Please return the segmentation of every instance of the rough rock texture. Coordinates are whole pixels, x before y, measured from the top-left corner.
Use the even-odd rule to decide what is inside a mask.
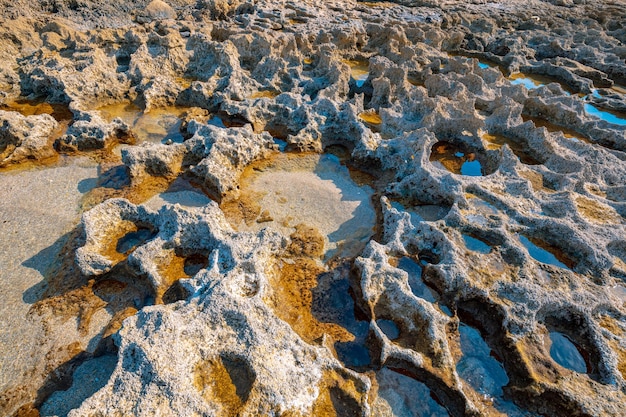
[[[434,415],[473,416],[626,416],[626,164],[626,6],[600,1],[400,1],[392,3],[285,1],[124,1],[118,7],[86,1],[0,2],[3,61],[0,65],[0,99],[8,111],[17,99],[68,105],[74,120],[58,143],[57,152],[105,149],[133,137],[133,127],[117,119],[108,123],[97,108],[111,103],[133,103],[141,113],[174,106],[191,108],[180,123],[181,139],[113,148],[117,166],[104,165],[96,184],[103,201],[84,214],[48,281],[66,283],[52,307],[49,299],[33,303],[33,313],[54,330],[59,319],[77,321],[73,356],[52,353],[33,369],[1,387],[0,408],[7,416],[39,412],[49,415],[418,415],[426,406]],[[257,201],[240,200],[239,186],[246,169],[278,152],[331,152],[351,169],[353,180],[371,185],[378,217],[373,237],[357,257],[323,263],[316,230],[301,223],[289,237],[276,232]],[[54,156],[50,138],[56,126],[52,118],[1,111],[0,145],[5,164]],[[123,195],[136,201],[169,187],[168,192],[201,189],[217,202],[187,205],[165,204],[157,210],[114,197]],[[254,217],[269,225],[257,234],[234,230],[223,215],[225,200],[242,212],[259,208]],[[104,381],[89,380],[88,371],[100,360],[108,366]],[[432,404],[411,399],[417,391],[435,399]],[[77,399],[69,411],[63,396]],[[83,347],[88,334],[94,342]]]
[[[44,160],[56,156],[52,144],[53,140],[51,137],[59,124],[49,115],[24,116],[16,112],[10,112],[0,111],[0,166],[6,166],[19,163],[28,160]]]

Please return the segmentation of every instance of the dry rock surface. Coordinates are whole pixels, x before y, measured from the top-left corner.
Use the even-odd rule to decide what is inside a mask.
[[[256,0],[128,0],[120,2],[0,0],[0,183],[7,195],[0,204],[3,236],[0,268],[3,320],[0,335],[0,415],[17,416],[626,416],[626,4],[599,0],[523,1],[398,0],[391,2]]]

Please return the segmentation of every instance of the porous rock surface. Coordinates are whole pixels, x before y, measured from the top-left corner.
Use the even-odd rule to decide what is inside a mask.
[[[1,2],[4,63],[0,63],[0,98],[8,103],[22,96],[71,105],[75,120],[59,143],[80,151],[107,147],[111,140],[133,132],[120,121],[106,123],[97,112],[100,105],[133,101],[146,111],[172,105],[204,109],[187,113],[182,143],[129,145],[120,151],[132,188],[148,187],[156,179],[189,179],[217,201],[237,198],[239,179],[246,167],[279,151],[282,140],[288,152],[329,152],[340,147],[347,155],[344,163],[372,175],[379,220],[374,237],[357,257],[323,264],[315,251],[293,253],[299,235],[283,236],[269,227],[256,234],[233,230],[216,201],[197,208],[166,204],[158,212],[124,199],[108,199],[83,214],[69,263],[92,286],[116,279],[140,289],[133,308],[111,314],[82,361],[107,353],[118,358],[106,381],[71,412],[60,406],[61,388],[77,393],[82,371],[43,398],[35,394],[46,375],[16,377],[13,386],[3,387],[0,405],[7,415],[41,411],[48,415],[90,416],[109,415],[420,415],[398,385],[394,401],[385,400],[392,371],[422,383],[446,413],[455,416],[614,416],[626,414],[626,126],[591,115],[586,109],[625,110],[626,5],[592,0],[503,2],[405,1],[386,3],[287,1],[126,1],[117,7],[89,2]],[[4,113],[0,141],[11,145],[11,164],[25,157],[42,158],[54,148],[37,145],[55,128],[52,118]],[[331,331],[310,339],[304,322],[289,319],[279,311],[299,304],[310,315],[313,310],[319,323],[340,325],[352,338],[347,341]],[[281,304],[272,301],[283,269],[316,281],[320,289],[299,289]],[[551,335],[558,332],[571,341],[583,359],[585,372],[572,370],[554,358]],[[471,357],[463,340],[466,326],[477,330],[490,360]],[[515,82],[517,72],[541,81],[531,90]],[[345,288],[343,302],[319,302],[335,288]],[[47,369],[55,369],[61,360],[50,354]],[[355,75],[358,64],[367,69],[364,80]],[[218,126],[206,114],[220,118],[226,126]]]

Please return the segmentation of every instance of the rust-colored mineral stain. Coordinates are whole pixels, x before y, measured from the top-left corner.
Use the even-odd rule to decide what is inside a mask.
[[[244,405],[240,397],[237,395],[236,386],[221,359],[218,357],[196,364],[193,375],[193,383],[195,387],[201,394],[207,403],[218,403],[221,407],[221,411],[218,415],[223,417],[238,415]]]
[[[574,200],[578,211],[581,215],[592,222],[600,224],[622,224],[622,217],[611,207],[596,201],[583,196],[577,196]]]

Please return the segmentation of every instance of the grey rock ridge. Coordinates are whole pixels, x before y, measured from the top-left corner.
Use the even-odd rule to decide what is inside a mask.
[[[0,293],[16,307],[0,333],[0,415],[15,416],[626,416],[626,3],[595,0],[529,1],[393,1],[389,2],[258,0],[128,0],[120,2],[0,0],[0,175],[9,192],[60,167],[89,158],[95,178],[71,178],[82,197],[73,229],[63,236],[40,236],[56,243],[20,264],[35,271],[41,282],[26,289],[13,259],[0,255]],[[25,204],[0,205],[0,215],[19,209],[22,229],[3,236],[3,245],[19,247],[42,226],[21,219],[56,210],[34,196]],[[328,216],[327,204],[340,206],[346,217]]]

